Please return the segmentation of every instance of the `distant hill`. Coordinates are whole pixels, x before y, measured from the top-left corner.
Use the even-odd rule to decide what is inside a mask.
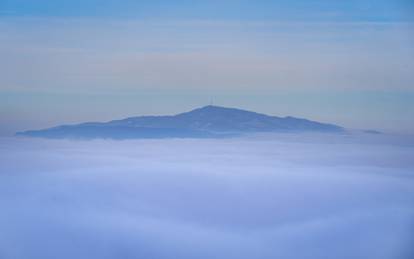
[[[98,138],[124,139],[143,138],[215,138],[226,137],[249,133],[278,132],[344,132],[343,128],[337,125],[322,123],[305,119],[290,117],[277,117],[239,109],[222,107],[210,105],[187,112],[169,116],[144,116],[134,117],[106,122],[90,122],[74,125],[66,125],[40,130],[33,130],[15,133],[17,135],[24,136],[50,138],[79,138],[83,139]]]

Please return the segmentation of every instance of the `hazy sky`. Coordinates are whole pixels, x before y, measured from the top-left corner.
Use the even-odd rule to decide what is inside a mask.
[[[194,1],[38,0],[0,0],[0,135],[7,135],[19,130],[47,127],[57,124],[112,119],[144,114],[169,114],[184,111],[213,102],[218,105],[239,107],[280,116],[289,115],[335,123],[352,128],[372,128],[414,133],[414,5],[410,0],[308,1],[303,0],[289,1]]]

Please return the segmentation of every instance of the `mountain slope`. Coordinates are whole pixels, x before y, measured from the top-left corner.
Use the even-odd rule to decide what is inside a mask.
[[[106,122],[92,122],[73,125],[67,125],[41,130],[28,131],[17,133],[17,135],[21,135],[34,137],[57,138],[109,138],[118,139],[141,138],[163,138],[178,137],[182,138],[189,137],[201,138],[218,137],[226,137],[245,133],[268,132],[300,132],[307,131],[330,132],[342,132],[344,128],[331,124],[322,123],[293,117],[280,117],[272,116],[239,109],[222,107],[209,105],[201,108],[171,116],[146,116],[134,117]]]

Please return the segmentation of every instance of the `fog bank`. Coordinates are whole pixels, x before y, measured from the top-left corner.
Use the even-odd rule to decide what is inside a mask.
[[[270,258],[299,259],[304,258],[367,259],[407,259],[414,255],[411,246],[414,240],[414,138],[409,136],[395,136],[352,133],[347,135],[279,134],[227,139],[184,139],[113,141],[107,140],[80,141],[4,138],[0,142],[0,259],[60,258],[64,259],[117,258],[239,258],[264,259]]]

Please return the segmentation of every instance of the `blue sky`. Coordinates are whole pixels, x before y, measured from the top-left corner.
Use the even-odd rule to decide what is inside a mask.
[[[125,0],[61,0],[57,1],[49,0],[2,0],[2,15],[17,16],[101,17],[124,18],[157,18],[190,19],[194,18],[203,19],[222,19],[229,20],[233,19],[277,20],[285,20],[366,21],[405,21],[414,19],[410,14],[414,4],[409,0],[351,0],[343,1],[321,0],[312,1],[306,0],[279,1],[275,0],[259,0],[255,1],[241,0],[229,0],[225,1],[215,0],[206,1],[196,0],[157,0],[147,1]]]
[[[403,132],[414,132],[414,67],[413,2],[404,0],[356,1],[105,1],[92,0],[76,1],[17,1],[3,0],[0,4],[0,71],[0,135],[8,135],[18,130],[47,127],[57,124],[112,119],[143,114],[166,114],[180,112],[209,103],[211,98],[218,105],[239,107],[281,116],[289,115],[336,123],[350,128],[372,128]]]

